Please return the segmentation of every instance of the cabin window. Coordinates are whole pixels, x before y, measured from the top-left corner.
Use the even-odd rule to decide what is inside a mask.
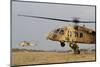
[[[83,33],[80,33],[80,38],[84,37],[83,36]]]
[[[92,31],[92,35],[96,35],[96,32],[94,31]]]
[[[78,32],[75,32],[75,37],[78,37]]]

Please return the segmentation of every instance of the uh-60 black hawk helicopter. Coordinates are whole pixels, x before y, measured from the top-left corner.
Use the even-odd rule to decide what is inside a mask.
[[[67,22],[65,23],[70,22],[76,23],[74,25],[70,26],[64,26],[60,28],[58,28],[51,32],[49,32],[46,38],[53,41],[57,41],[60,42],[62,48],[63,47],[65,46],[65,42],[68,42],[69,43],[69,47],[73,50],[74,54],[80,54],[79,46],[76,44],[78,43],[93,44],[97,43],[96,42],[96,34],[95,30],[90,29],[86,27],[84,26],[86,25],[80,26],[82,25],[78,25],[78,23],[95,23],[95,21],[79,21],[79,19],[75,18],[72,20],[67,20],[54,18],[44,17],[37,16],[23,15],[19,15],[17,16],[29,17],[43,19],[53,20],[58,21]]]

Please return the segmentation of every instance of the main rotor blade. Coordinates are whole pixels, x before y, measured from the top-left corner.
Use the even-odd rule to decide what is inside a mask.
[[[80,21],[76,22],[73,20],[68,20],[62,19],[52,18],[44,17],[36,16],[24,15],[17,15],[19,16],[28,17],[35,18],[46,19],[59,21],[67,22],[80,23],[95,23],[95,21]]]
[[[79,23],[95,23],[95,21],[79,21]]]
[[[30,17],[35,18],[46,19],[59,21],[67,22],[71,22],[73,21],[67,20],[60,19],[52,18],[44,17],[36,16],[24,15],[17,15],[19,16]]]

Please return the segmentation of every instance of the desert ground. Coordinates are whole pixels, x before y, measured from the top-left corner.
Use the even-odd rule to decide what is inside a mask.
[[[67,62],[65,63],[69,62],[73,62],[86,61],[95,61],[95,51],[93,52],[88,52],[90,53],[86,52],[82,52],[81,50],[81,54],[76,55],[78,54],[73,54],[73,53],[69,51],[70,52],[56,52],[50,51],[52,52],[48,51],[49,52],[45,51],[47,52],[43,51],[29,51],[25,50],[21,51],[22,50],[18,51],[12,51],[12,57],[11,64],[14,65],[21,65],[36,64],[40,64],[55,63],[63,63]]]

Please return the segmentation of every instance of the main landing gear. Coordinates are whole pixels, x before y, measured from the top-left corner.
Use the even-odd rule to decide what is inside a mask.
[[[77,43],[71,42],[73,43],[69,43],[69,47],[72,49],[74,54],[80,54],[80,51],[78,46]],[[62,48],[63,47],[65,46],[65,42],[60,42]]]
[[[63,47],[65,46],[65,42],[60,42],[62,48]]]

